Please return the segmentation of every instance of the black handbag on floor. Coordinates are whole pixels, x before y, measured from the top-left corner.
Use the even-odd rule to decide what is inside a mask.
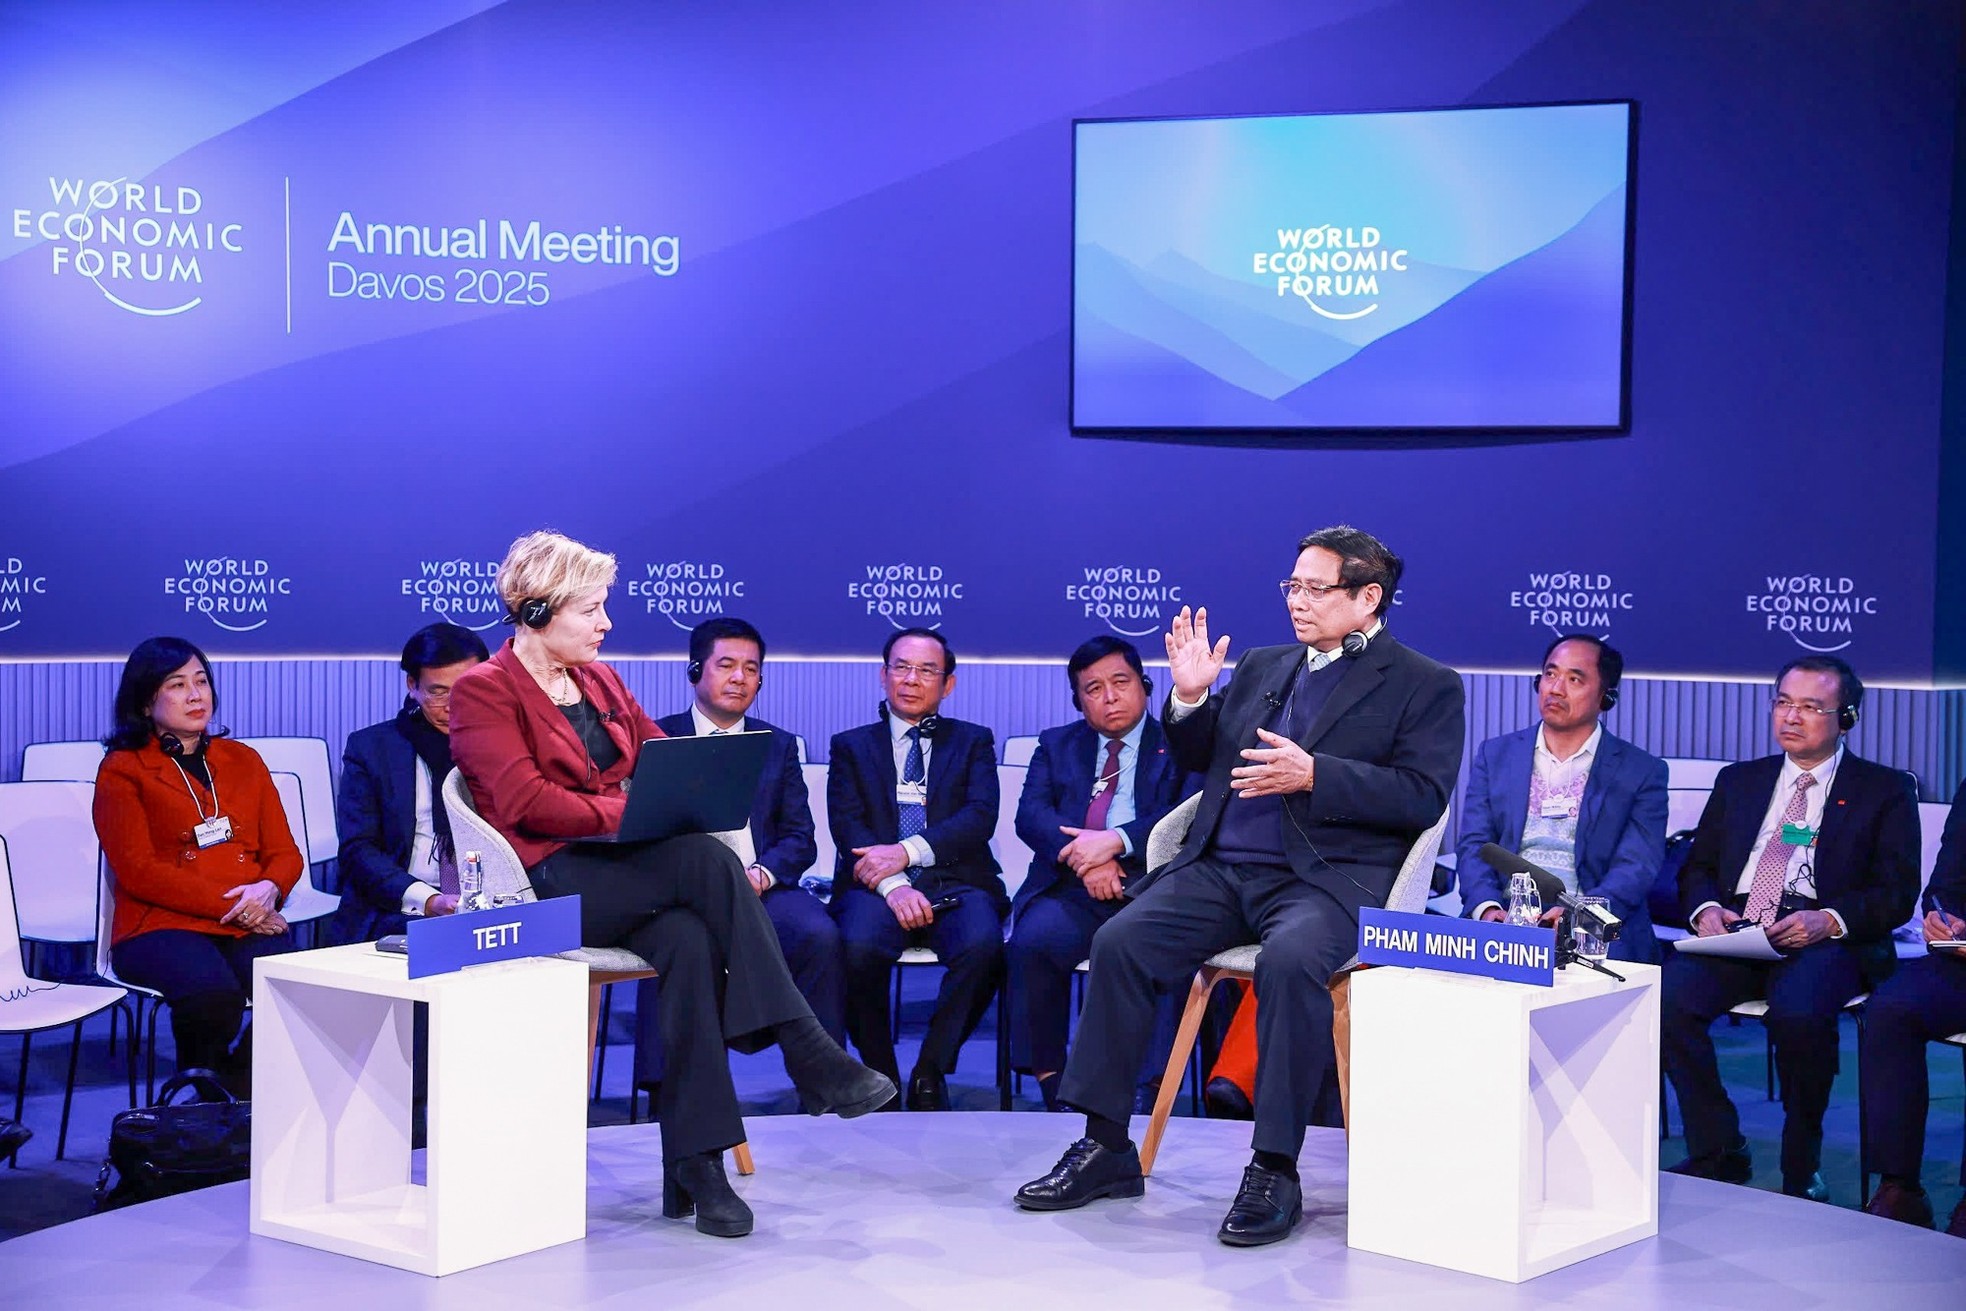
[[[96,1212],[248,1178],[251,1152],[250,1103],[235,1100],[211,1070],[193,1069],[180,1072],[164,1084],[152,1106],[121,1111],[112,1120],[107,1156],[93,1191]],[[172,1098],[189,1088],[199,1100],[173,1105]]]

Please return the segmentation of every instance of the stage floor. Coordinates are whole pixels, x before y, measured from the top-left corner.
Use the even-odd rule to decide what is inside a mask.
[[[1966,1276],[1966,1241],[1747,1188],[1665,1176],[1658,1236],[1518,1286],[1350,1250],[1345,1245],[1345,1148],[1339,1131],[1313,1129],[1303,1157],[1307,1218],[1290,1240],[1264,1249],[1230,1250],[1212,1236],[1247,1160],[1247,1123],[1174,1119],[1146,1197],[1052,1215],[1021,1213],[1008,1200],[1016,1185],[1047,1170],[1079,1126],[1077,1117],[961,1112],[873,1115],[851,1123],[778,1116],[750,1120],[759,1173],[737,1185],[758,1214],[758,1231],[744,1240],[715,1240],[660,1215],[658,1134],[648,1125],[595,1130],[590,1137],[588,1238],[437,1280],[248,1234],[246,1184],[231,1185],[57,1226],[0,1245],[0,1277],[7,1304],[41,1309],[214,1306],[383,1311],[394,1308],[611,1307],[741,1307],[751,1311],[910,1308],[1181,1308],[1298,1304],[1377,1308],[1447,1307],[1766,1308],[1957,1305]]]

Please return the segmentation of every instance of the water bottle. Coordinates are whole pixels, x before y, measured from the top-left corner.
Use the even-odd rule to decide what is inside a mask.
[[[1529,926],[1534,926],[1540,918],[1542,911],[1539,894],[1532,876],[1525,871],[1512,874],[1510,886],[1510,899],[1507,918],[1510,924]]]
[[[484,878],[481,852],[470,851],[465,853],[459,869],[459,901],[457,909],[459,913],[471,912],[486,909],[488,904],[484,891]]]

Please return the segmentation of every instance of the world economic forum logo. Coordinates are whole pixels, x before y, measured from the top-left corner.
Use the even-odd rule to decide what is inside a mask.
[[[730,603],[742,603],[746,594],[746,580],[732,576],[725,563],[710,561],[664,561],[646,563],[644,578],[628,580],[628,596],[642,600],[646,613],[659,613],[685,633],[704,620],[726,614]]]
[[[951,604],[963,601],[964,583],[950,578],[943,566],[933,564],[895,563],[865,565],[865,580],[856,579],[847,584],[847,598],[861,606],[866,615],[881,615],[897,630],[913,627],[939,628]]]
[[[1781,631],[1804,650],[1826,654],[1839,652],[1853,644],[1857,620],[1878,614],[1878,596],[1865,594],[1850,576],[1802,575],[1764,575],[1765,589],[1746,594],[1746,611],[1760,617],[1764,631]]]
[[[1609,573],[1573,571],[1529,572],[1526,587],[1510,591],[1510,607],[1523,613],[1532,627],[1548,628],[1553,634],[1586,633],[1608,638],[1616,617],[1635,609],[1634,592],[1621,588]]]
[[[292,596],[292,578],[276,574],[268,560],[227,557],[184,558],[182,573],[163,578],[164,595],[182,603],[182,613],[202,615],[218,627],[232,633],[254,632],[269,622],[273,602]]]
[[[1144,637],[1166,628],[1172,615],[1183,603],[1183,587],[1169,580],[1161,568],[1132,565],[1087,565],[1082,568],[1083,579],[1066,583],[1065,600],[1078,608],[1080,617],[1103,621],[1114,634],[1130,637]]]
[[[419,612],[481,633],[495,626],[505,614],[505,606],[495,587],[499,561],[460,559],[419,560],[416,574],[401,579],[401,595],[415,597]]]
[[[1253,252],[1253,274],[1273,278],[1277,297],[1297,296],[1315,313],[1329,320],[1346,321],[1363,318],[1378,309],[1382,279],[1408,271],[1408,249],[1388,246],[1380,229],[1371,226],[1349,227],[1322,225],[1302,228],[1277,228],[1275,248]]]
[[[47,579],[33,573],[20,557],[0,557],[0,634],[20,626],[25,616],[24,601],[46,595]]]
[[[11,209],[10,234],[18,240],[45,242],[54,278],[91,284],[107,301],[128,313],[149,317],[169,317],[190,311],[202,303],[208,263],[244,253],[244,226],[212,213],[200,188],[182,184],[134,182],[125,177],[92,181],[73,177],[48,177],[49,197],[44,206],[22,206]]]

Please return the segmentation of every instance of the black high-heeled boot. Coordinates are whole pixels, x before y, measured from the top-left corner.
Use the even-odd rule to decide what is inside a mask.
[[[663,1215],[670,1219],[686,1218],[694,1212],[696,1229],[701,1233],[722,1237],[738,1237],[750,1234],[754,1226],[753,1212],[732,1189],[724,1170],[721,1152],[710,1152],[663,1164]]]
[[[809,1017],[779,1026],[775,1033],[787,1073],[800,1096],[803,1108],[811,1115],[836,1114],[844,1120],[876,1110],[897,1096],[896,1085],[888,1077],[854,1060],[830,1037],[816,1019]]]

